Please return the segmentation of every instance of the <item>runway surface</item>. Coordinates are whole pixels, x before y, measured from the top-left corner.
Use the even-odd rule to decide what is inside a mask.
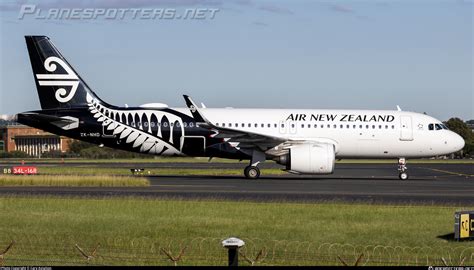
[[[335,174],[327,176],[300,176],[291,174],[279,176],[265,175],[265,168],[280,167],[271,163],[265,163],[262,167],[262,177],[258,180],[248,180],[242,177],[234,176],[182,176],[178,175],[150,176],[151,186],[138,188],[78,187],[0,187],[0,194],[70,195],[83,196],[134,196],[157,197],[175,197],[187,199],[206,198],[213,198],[235,200],[274,201],[296,201],[303,202],[326,201],[335,201],[405,204],[445,204],[465,206],[474,206],[474,164],[409,164],[410,179],[406,181],[399,180],[395,164],[337,164]],[[243,168],[245,163],[178,163],[108,164],[100,163],[92,166],[108,167],[179,168]],[[69,164],[60,166],[89,166],[89,164]],[[39,166],[51,166],[51,164],[45,164]]]

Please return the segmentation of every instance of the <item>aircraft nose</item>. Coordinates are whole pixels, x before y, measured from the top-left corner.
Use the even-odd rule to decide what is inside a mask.
[[[454,132],[452,132],[452,146],[454,147],[454,151],[456,152],[460,150],[465,146],[465,142],[463,138],[461,136]]]

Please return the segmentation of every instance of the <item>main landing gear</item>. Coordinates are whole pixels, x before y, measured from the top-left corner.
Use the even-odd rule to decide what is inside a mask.
[[[406,159],[404,158],[399,158],[398,163],[399,179],[402,180],[406,180],[410,177],[409,176],[407,172]]]
[[[248,179],[258,179],[260,176],[260,170],[258,166],[260,162],[264,162],[266,159],[265,153],[258,151],[254,150],[252,153],[252,158],[250,162],[249,166],[245,167],[244,172],[245,177]]]
[[[246,178],[249,179],[258,179],[260,175],[260,170],[257,166],[253,166],[249,165],[250,166],[245,167],[244,172]]]

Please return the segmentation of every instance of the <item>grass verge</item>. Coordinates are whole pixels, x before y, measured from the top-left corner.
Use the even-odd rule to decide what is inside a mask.
[[[41,167],[38,169],[41,174],[66,175],[131,175],[130,169],[124,168],[101,168],[79,167]],[[243,169],[206,169],[208,168],[200,169],[172,168],[146,168],[143,174],[146,175],[184,175],[182,176],[191,175],[209,175],[213,176],[234,175],[243,176]],[[262,169],[261,171],[267,175],[277,175],[288,174],[288,173],[279,169]]]
[[[120,198],[30,197],[0,197],[0,215],[4,221],[0,230],[0,249],[14,239],[15,244],[5,256],[5,265],[65,265],[69,264],[108,265],[173,265],[162,250],[169,251],[174,257],[186,248],[178,265],[226,265],[226,252],[219,243],[222,239],[232,236],[240,237],[248,243],[242,251],[250,258],[254,258],[258,252],[263,250],[264,258],[261,265],[341,265],[337,256],[352,264],[361,253],[365,254],[360,265],[443,265],[442,258],[453,264],[459,264],[459,260],[465,257],[464,265],[474,264],[474,250],[471,243],[448,241],[445,236],[453,232],[454,211],[459,209],[455,207],[418,206],[357,205],[333,203],[306,204],[281,202],[269,203],[210,201],[188,201],[173,199]],[[100,244],[93,259],[87,261],[76,248],[76,244],[88,254]],[[241,257],[241,264],[248,264]]]
[[[81,159],[75,158],[57,159],[1,159],[0,164],[19,164],[23,160],[28,164],[43,163],[85,163],[207,163],[209,159],[204,157],[154,157],[156,158],[140,159]],[[408,159],[409,164],[474,164],[474,159],[446,159],[448,160],[440,159]],[[396,159],[344,159],[336,161],[336,163],[348,163],[350,164],[355,163],[394,164],[398,163]],[[243,161],[219,158],[213,158],[209,163],[237,163],[242,162],[246,164],[248,161]]]
[[[63,176],[65,175],[30,175],[26,176],[20,175],[0,175],[0,186],[59,186],[82,187],[140,187],[149,186],[149,180],[141,177],[122,177],[102,175],[92,175],[88,176],[74,175]]]

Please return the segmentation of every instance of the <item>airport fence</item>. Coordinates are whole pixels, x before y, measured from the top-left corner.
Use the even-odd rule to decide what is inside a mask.
[[[59,243],[56,236],[29,236],[21,237],[22,241],[10,241],[0,240],[0,266],[31,265],[65,266],[70,265],[176,265],[180,266],[191,265],[227,265],[227,251],[221,245],[222,238],[199,238],[179,240],[163,240],[159,241],[145,237],[132,239],[120,238],[121,237],[102,239],[96,242],[81,242],[81,239],[70,239],[62,237]],[[239,252],[239,265],[246,265],[346,265],[351,266],[355,265],[364,266],[376,265],[391,266],[420,265],[457,266],[474,265],[474,247],[462,245],[455,245],[450,248],[450,243],[434,247],[413,247],[374,245],[359,245],[336,243],[318,243],[261,239],[250,239],[242,238],[246,244]]]

